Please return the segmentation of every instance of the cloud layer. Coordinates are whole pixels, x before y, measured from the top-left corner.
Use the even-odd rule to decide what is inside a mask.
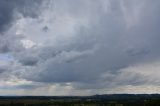
[[[1,94],[36,95],[38,91],[38,95],[87,95],[101,93],[159,93],[159,83],[160,81],[158,73],[160,60],[159,35],[160,20],[159,10],[160,2],[157,0],[153,1],[149,0],[122,0],[118,1],[104,0],[68,0],[70,1],[62,0],[47,0],[43,1],[35,0],[29,0],[23,1],[19,0],[11,1],[1,0],[0,3],[0,69],[0,93],[4,92]]]

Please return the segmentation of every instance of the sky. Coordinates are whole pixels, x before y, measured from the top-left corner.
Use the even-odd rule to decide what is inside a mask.
[[[55,96],[60,95],[83,95],[108,94],[116,94],[125,93],[138,94],[145,93],[149,94],[154,93],[160,93],[160,34],[160,0],[0,0],[0,95],[51,95]]]

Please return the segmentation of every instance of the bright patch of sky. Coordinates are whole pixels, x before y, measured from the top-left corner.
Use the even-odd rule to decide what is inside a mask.
[[[10,61],[14,60],[14,58],[12,54],[8,53],[2,54],[4,53],[0,53],[0,61]]]

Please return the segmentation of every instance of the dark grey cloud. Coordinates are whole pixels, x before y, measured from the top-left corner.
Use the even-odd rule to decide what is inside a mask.
[[[36,69],[40,71],[36,72],[35,77],[27,76],[29,80],[44,82],[52,82],[56,83],[71,82],[83,82],[81,83],[90,82],[94,82],[98,81],[98,83],[106,79],[101,77],[104,73],[111,71],[114,76],[118,75],[118,71],[123,68],[128,67],[128,66],[149,61],[155,57],[159,56],[154,54],[158,52],[157,49],[158,49],[151,40],[150,37],[156,39],[157,37],[158,31],[154,31],[150,30],[155,24],[152,26],[145,26],[142,24],[146,24],[145,19],[152,23],[156,20],[151,17],[147,11],[147,7],[151,1],[141,2],[140,6],[142,5],[141,10],[133,10],[138,8],[136,2],[121,1],[109,2],[110,4],[109,12],[102,7],[100,2],[84,2],[86,1],[81,2],[87,11],[81,12],[84,10],[79,7],[75,7],[69,3],[64,1],[55,2],[55,4],[59,10],[57,10],[74,18],[74,17],[78,16],[83,18],[83,15],[87,14],[86,18],[90,21],[88,25],[78,27],[79,23],[77,23],[76,34],[77,35],[76,40],[71,41],[72,43],[65,47],[60,49],[60,53],[53,56],[49,56],[53,53],[50,49],[40,52],[44,52],[49,55],[44,62],[41,56],[40,61]],[[151,9],[148,10],[152,12],[157,11],[157,4],[153,4]],[[139,83],[133,79],[138,79],[133,76],[132,80],[125,83],[126,85],[130,82]],[[75,62],[76,56],[82,55],[81,59]],[[94,53],[89,53],[89,55],[85,54],[89,49]],[[59,3],[65,5],[63,8],[59,7]],[[141,11],[138,15],[133,11]],[[72,1],[73,4],[78,2],[76,1]],[[97,50],[91,50],[95,48],[97,47]],[[146,16],[140,15],[144,13]],[[149,30],[145,31],[145,30],[146,27]],[[115,77],[111,77],[111,81]],[[74,55],[74,52],[79,53]],[[74,61],[72,61],[72,58],[75,58]],[[156,21],[159,21],[158,17]],[[78,8],[74,10],[73,8]],[[55,50],[58,48],[54,48]]]
[[[159,82],[158,77],[152,69],[153,68],[149,68],[151,71],[146,70],[146,67],[154,67],[155,62],[159,62],[160,57],[159,38],[160,15],[158,15],[160,2],[157,0],[153,1],[147,0],[138,1],[124,0],[117,1],[103,0],[96,1],[90,0],[68,0],[70,1],[60,0],[50,1],[50,4],[44,4],[40,7],[38,0],[28,1],[18,1],[16,2],[8,2],[8,5],[13,5],[15,6],[10,6],[23,15],[22,21],[17,20],[24,28],[21,38],[16,35],[13,39],[8,32],[3,34],[8,36],[2,36],[0,41],[5,43],[0,44],[0,51],[4,53],[10,51],[11,51],[14,58],[14,67],[11,71],[15,77],[29,81],[52,85],[57,84],[61,84],[66,87],[68,83],[75,89],[102,89],[106,88],[111,89],[115,87],[130,85],[134,86],[147,85],[153,84],[155,87]],[[32,88],[32,86],[24,84],[22,88]],[[5,22],[12,23],[8,21],[13,21],[13,18],[12,18]],[[14,16],[14,12],[6,10],[12,12],[10,16]],[[2,29],[6,24],[1,24]],[[36,9],[42,7],[46,9]],[[28,19],[28,17],[32,17],[32,19]],[[151,76],[156,76],[155,78]]]
[[[26,0],[28,1],[24,0],[26,1],[18,0],[11,1],[9,0],[1,0],[0,3],[0,31],[1,33],[6,30],[12,25],[14,18],[17,18],[14,16],[15,12],[19,12],[25,17],[33,17],[33,18],[38,16],[40,12],[39,10],[40,10],[39,8],[42,1],[43,0],[36,1],[38,0]]]
[[[8,26],[11,22],[13,17],[12,12],[13,14],[13,9],[11,5],[10,6],[10,2],[9,4],[6,2],[9,2],[5,0],[1,0],[1,4],[0,9],[1,10],[0,13],[0,31],[2,32],[5,28],[6,26],[7,28],[7,24]]]
[[[10,32],[10,33],[7,31],[11,30],[13,29],[11,29],[13,25],[17,24],[17,20],[21,17],[30,18],[38,18],[38,17],[41,13],[42,6],[43,2],[42,0],[26,0],[28,1],[16,0],[12,1],[8,0],[1,0],[0,3],[0,52],[3,53],[15,51],[19,51],[23,48],[21,42],[20,44],[20,39],[21,41],[22,37],[15,35],[15,32]]]
[[[2,74],[4,72],[8,71],[7,67],[5,66],[1,66],[0,69],[0,73]]]

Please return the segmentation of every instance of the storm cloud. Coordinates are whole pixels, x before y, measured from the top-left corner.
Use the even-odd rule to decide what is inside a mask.
[[[1,54],[0,59],[3,57],[0,61],[0,75],[7,76],[7,79],[3,77],[1,78],[0,91],[4,91],[7,94],[13,93],[17,89],[21,89],[18,94],[28,94],[33,95],[39,92],[43,95],[53,93],[56,95],[87,95],[101,93],[158,93],[158,88],[160,80],[158,74],[160,58],[159,38],[160,17],[159,13],[160,9],[160,2],[157,0],[152,1],[150,0],[118,0],[120,1],[112,0],[51,0],[47,0],[43,1],[39,0],[13,0],[15,1],[0,0],[0,52]],[[142,92],[145,86],[149,88],[144,90],[147,92]],[[4,90],[3,87],[7,87],[11,89]],[[134,92],[128,89],[134,89]]]

